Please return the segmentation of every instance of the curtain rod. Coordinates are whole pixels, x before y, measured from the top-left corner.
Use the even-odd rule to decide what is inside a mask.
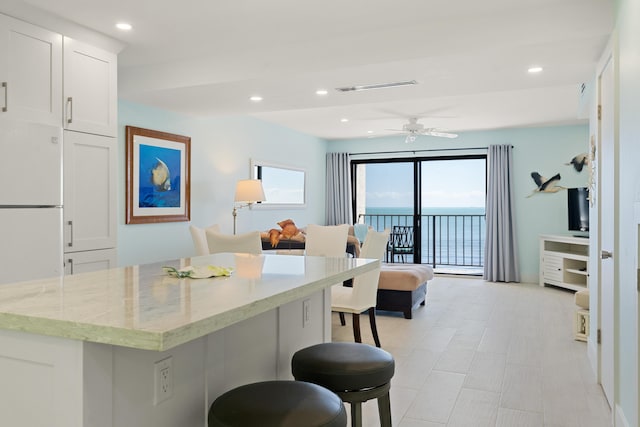
[[[382,154],[390,154],[409,153],[413,153],[439,151],[450,151],[473,150],[488,150],[488,147],[468,147],[466,148],[456,148],[430,149],[414,150],[392,151],[365,152],[351,153],[347,153],[350,155],[361,155]]]

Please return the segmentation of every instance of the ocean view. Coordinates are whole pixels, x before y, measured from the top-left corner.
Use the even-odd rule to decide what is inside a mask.
[[[484,266],[485,217],[485,207],[433,207],[422,209],[422,227],[421,231],[422,263],[439,265],[466,266]],[[414,209],[410,207],[367,207],[364,218],[360,218],[359,222],[365,223],[380,231],[386,228],[392,229],[395,225],[413,225],[412,214]],[[411,258],[406,262],[414,262]]]

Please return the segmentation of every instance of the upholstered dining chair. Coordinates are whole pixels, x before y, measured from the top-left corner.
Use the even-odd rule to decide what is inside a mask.
[[[260,254],[262,253],[262,246],[260,232],[258,231],[250,232],[242,234],[230,235],[221,233],[211,230],[206,230],[206,236],[209,253],[211,254],[225,252],[239,253]]]
[[[331,290],[332,311],[339,313],[342,326],[346,325],[344,313],[351,313],[354,333],[354,340],[359,343],[361,342],[360,324],[359,317],[364,311],[368,311],[373,338],[377,347],[381,346],[377,331],[375,315],[380,267],[353,278],[352,287],[334,285]],[[386,228],[382,233],[371,229],[368,232],[360,252],[360,258],[365,258],[382,260],[385,255],[390,232]]]
[[[311,256],[338,257],[342,257],[346,256],[346,248],[349,228],[348,224],[337,225],[333,226],[322,226],[314,224],[310,224],[306,227],[305,248],[305,254]]]
[[[190,224],[189,229],[194,245],[196,251],[196,255],[201,256],[210,254],[207,241],[206,230],[210,230],[214,232],[219,232],[220,228],[218,224],[214,224],[206,228],[200,228]]]

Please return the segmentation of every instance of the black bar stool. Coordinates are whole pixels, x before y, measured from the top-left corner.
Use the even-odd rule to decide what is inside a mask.
[[[290,381],[266,381],[244,385],[231,390],[218,397],[210,407],[208,415],[208,427],[217,427],[347,427],[347,416],[343,403],[336,394],[318,385],[306,382]]]
[[[390,388],[390,381],[394,374],[395,364],[393,357],[386,351],[367,344],[344,342],[333,342],[319,344],[302,349],[295,353],[292,359],[292,374],[296,380],[314,383],[322,386],[334,392],[345,402],[351,403],[351,412],[352,426],[357,427],[362,426],[362,402],[372,399],[377,398],[381,427],[392,427],[389,392]]]

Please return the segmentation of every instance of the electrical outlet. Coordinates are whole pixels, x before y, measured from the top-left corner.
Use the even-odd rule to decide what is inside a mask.
[[[305,328],[308,324],[310,320],[310,312],[309,314],[310,308],[310,301],[311,300],[307,299],[302,301],[303,314],[303,318],[302,327]]]
[[[154,405],[157,405],[171,397],[173,393],[173,383],[172,360],[172,356],[154,363]]]

